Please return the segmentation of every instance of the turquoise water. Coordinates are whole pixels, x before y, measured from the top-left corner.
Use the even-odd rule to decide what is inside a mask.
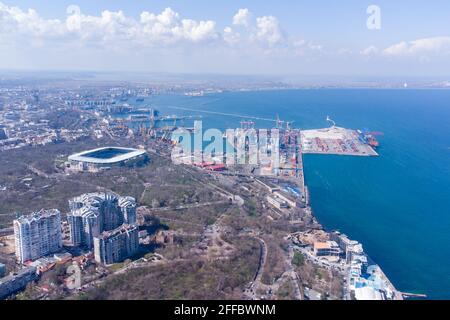
[[[288,91],[246,92],[214,94],[201,97],[161,96],[145,101],[160,109],[165,114],[198,114],[168,108],[174,106],[274,118],[277,112],[283,120],[295,120],[294,126],[305,129],[325,127],[327,114],[340,126],[384,132],[379,138],[381,145],[379,150],[380,156],[371,158],[321,155],[305,155],[306,182],[310,190],[313,210],[320,222],[328,229],[337,229],[362,242],[367,253],[380,265],[396,287],[402,291],[424,293],[434,299],[450,299],[450,91],[438,90],[294,90]],[[242,118],[203,114],[203,127],[238,127]],[[259,126],[272,126],[270,122],[258,121]]]

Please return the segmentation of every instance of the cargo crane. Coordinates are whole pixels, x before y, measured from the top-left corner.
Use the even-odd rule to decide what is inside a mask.
[[[382,132],[377,131],[373,132],[369,132],[368,130],[363,130],[365,131],[359,133],[362,137],[363,141],[372,147],[376,148],[379,147],[379,143],[376,138],[376,136],[384,135],[384,133]]]
[[[287,121],[281,120],[278,114],[276,114],[276,118],[275,120],[276,124],[276,128],[279,129],[283,129],[287,130],[287,131],[291,130],[292,127],[291,127],[294,122],[295,121]],[[284,128],[283,127],[284,125]]]

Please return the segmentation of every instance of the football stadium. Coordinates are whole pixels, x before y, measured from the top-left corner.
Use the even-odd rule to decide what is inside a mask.
[[[81,152],[81,153],[74,154],[68,157],[70,170],[75,171],[79,171],[96,172],[109,169],[113,167],[127,166],[129,167],[142,165],[149,161],[149,156],[145,150],[131,148],[115,147],[103,147],[95,149]]]

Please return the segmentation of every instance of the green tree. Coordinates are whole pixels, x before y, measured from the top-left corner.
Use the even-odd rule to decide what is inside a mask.
[[[299,267],[304,265],[304,257],[301,253],[297,252],[295,252],[293,257],[292,260],[292,264],[293,264]]]

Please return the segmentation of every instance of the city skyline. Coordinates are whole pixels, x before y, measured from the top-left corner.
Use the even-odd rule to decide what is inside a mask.
[[[349,1],[344,4],[328,3],[312,4],[303,1],[293,4],[286,1],[262,4],[255,1],[219,3],[213,7],[203,0],[188,4],[178,1],[153,1],[149,3],[138,2],[98,1],[94,3],[86,1],[61,1],[56,5],[47,2],[17,1],[1,0],[0,5],[0,69],[12,70],[129,71],[158,72],[297,75],[390,76],[445,76],[445,69],[441,66],[450,63],[450,36],[446,32],[450,24],[445,14],[450,11],[450,4],[439,0],[431,6],[419,2]]]

